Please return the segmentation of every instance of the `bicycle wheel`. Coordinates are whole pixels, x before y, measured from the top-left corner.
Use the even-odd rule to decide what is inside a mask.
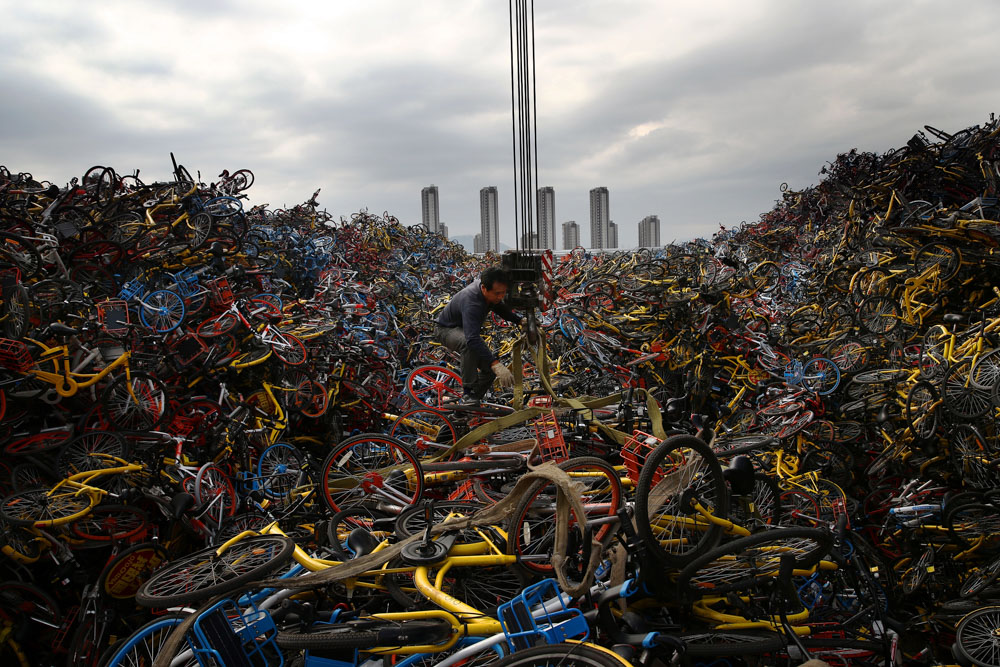
[[[609,649],[590,644],[571,642],[553,644],[544,644],[519,650],[497,662],[490,663],[498,667],[632,667],[629,662]]]
[[[963,659],[978,667],[1000,667],[1000,644],[995,639],[1000,633],[1000,606],[988,606],[973,612],[964,617],[958,624],[955,635],[955,642],[953,646],[957,658]]]
[[[960,424],[951,428],[948,433],[951,461],[965,488],[986,490],[994,488],[996,484],[996,469],[994,463],[997,458],[995,450],[976,428],[967,424]]]
[[[646,458],[636,489],[636,526],[639,534],[659,561],[670,567],[679,567],[716,545],[721,534],[721,527],[712,523],[693,510],[692,502],[696,500],[715,517],[726,519],[729,512],[729,499],[720,465],[711,449],[699,438],[688,435],[678,435],[666,439]]]
[[[143,431],[153,430],[163,422],[167,415],[168,400],[165,385],[158,379],[145,373],[132,372],[130,377],[120,374],[105,390],[102,399],[107,417],[115,427],[121,430]]]
[[[960,596],[963,598],[975,597],[981,592],[987,589],[1000,575],[1000,556],[997,556],[987,564],[980,568],[974,569],[964,580],[960,589]]]
[[[554,569],[550,559],[554,550],[556,538],[556,487],[543,481],[527,490],[512,515],[508,527],[507,552],[522,558],[519,564],[530,572],[544,576],[551,576]],[[578,457],[564,462],[559,466],[578,484],[586,515],[583,521],[616,515],[622,503],[622,489],[618,473],[613,466],[596,457]],[[570,509],[568,527],[570,540],[567,554],[569,566],[586,566],[579,557],[584,546],[579,526],[580,518]],[[593,538],[600,541],[610,534],[612,526],[606,523],[595,530]]]
[[[737,524],[753,531],[764,526],[780,526],[784,511],[781,499],[781,491],[776,481],[762,473],[755,473],[753,486],[746,505],[730,500],[730,520]]]
[[[994,506],[976,502],[972,502],[954,506],[945,512],[943,524],[947,529],[951,538],[965,549],[974,545],[984,538],[993,535],[1000,534],[1000,519]]]
[[[932,384],[928,382],[922,381],[913,385],[909,390],[907,395],[905,416],[912,432],[918,440],[926,441],[934,436],[938,423],[938,416],[936,408],[939,402],[937,392]]]
[[[28,281],[38,276],[42,267],[42,261],[38,251],[31,242],[15,234],[0,231],[0,268],[7,267],[16,267],[20,272],[23,281]]]
[[[451,422],[444,413],[435,410],[418,408],[406,412],[398,416],[393,422],[387,434],[404,442],[423,458],[444,451],[457,441],[457,433]]]
[[[258,459],[257,468],[258,483],[267,497],[274,499],[285,498],[295,488],[307,481],[307,476],[304,470],[306,459],[302,453],[290,444],[282,443],[277,443],[264,450]]]
[[[859,304],[857,317],[860,324],[867,332],[881,336],[887,335],[893,331],[900,322],[900,313],[898,303],[890,297],[884,296],[871,296]]]
[[[220,526],[225,518],[235,514],[238,501],[234,487],[228,476],[223,470],[211,463],[202,466],[196,475],[193,495],[197,504],[199,514],[214,521],[215,526]]]
[[[210,199],[203,204],[203,210],[213,217],[227,217],[241,212],[243,208],[241,200],[237,198],[228,196],[218,196]]]
[[[833,392],[840,384],[840,371],[836,363],[828,359],[820,357],[809,360],[804,366],[802,373],[802,385],[807,389],[820,395],[827,395]]]
[[[972,381],[974,385],[982,387],[994,388],[1000,381],[1000,348],[989,351],[980,357],[972,369]]]
[[[979,386],[972,379],[972,358],[964,358],[952,364],[945,375],[941,386],[942,396],[946,408],[951,414],[964,419],[975,419],[983,416],[993,408],[992,395],[992,388]]]
[[[139,308],[140,319],[147,328],[157,333],[163,334],[172,331],[178,327],[183,319],[185,312],[184,300],[176,293],[168,290],[157,290],[145,296],[140,303]]]
[[[151,576],[136,593],[136,601],[139,605],[149,607],[168,607],[186,605],[204,600],[213,596],[239,590],[247,584],[264,577],[288,563],[293,555],[294,542],[288,538],[276,535],[258,535],[243,539],[233,544],[219,556],[216,547],[209,547],[172,562]]]
[[[270,346],[275,356],[287,365],[294,366],[303,364],[308,358],[307,352],[302,341],[292,334],[283,333],[272,329],[270,335]]]
[[[205,321],[198,326],[197,333],[200,336],[206,338],[220,336],[227,333],[236,327],[240,321],[237,315],[229,312],[225,312],[216,317]]]
[[[395,508],[410,506],[418,502],[423,492],[423,475],[419,462],[411,450],[401,440],[382,434],[368,433],[349,438],[336,445],[322,465],[321,485],[325,501],[334,512],[357,506],[367,506]]]
[[[804,569],[813,567],[828,553],[833,541],[831,533],[824,529],[800,527],[790,527],[766,531],[731,541],[707,552],[693,560],[681,570],[678,579],[678,587],[692,597],[700,597],[706,593],[716,595],[732,591],[752,589],[777,576],[779,572],[782,558],[789,557],[794,559],[794,569]]]
[[[14,526],[33,526],[37,528],[47,528],[70,523],[87,515],[97,503],[97,497],[89,493],[76,494],[73,490],[52,491],[43,488],[23,491],[7,496],[0,504],[0,517]]]
[[[406,390],[411,399],[421,407],[434,409],[442,407],[442,403],[448,399],[457,400],[462,397],[462,381],[458,374],[446,368],[438,366],[421,366],[412,370],[406,378]]]
[[[57,460],[56,468],[61,476],[66,477],[82,472],[86,472],[116,467],[124,464],[114,459],[129,460],[130,449],[124,437],[111,431],[88,431],[74,438],[61,447]],[[104,480],[98,479],[98,486]]]
[[[98,505],[88,515],[74,522],[70,527],[70,532],[77,538],[94,543],[108,543],[129,540],[141,539],[150,526],[148,515],[139,508],[125,505]]]
[[[168,639],[185,618],[184,614],[172,614],[153,619],[136,630],[119,645],[112,647],[110,655],[106,661],[102,663],[105,667],[135,667],[149,665],[159,656]],[[178,663],[170,663],[176,667],[198,667],[199,663],[191,651],[190,657]],[[189,646],[185,641],[182,645],[185,651],[190,651]]]

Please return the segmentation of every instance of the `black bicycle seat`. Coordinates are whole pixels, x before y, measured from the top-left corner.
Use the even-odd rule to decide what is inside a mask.
[[[353,529],[349,534],[347,540],[347,546],[354,554],[354,558],[359,558],[372,552],[378,545],[381,542],[365,528],[358,527]]]

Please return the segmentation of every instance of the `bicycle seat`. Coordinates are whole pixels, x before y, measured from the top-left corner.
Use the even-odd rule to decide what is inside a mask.
[[[171,517],[176,521],[196,504],[196,500],[192,494],[185,492],[181,492],[172,497],[169,503]]]
[[[960,323],[965,321],[967,317],[965,314],[953,313],[948,313],[943,315],[942,321],[949,324],[955,324]]]
[[[79,330],[68,326],[59,322],[54,322],[48,326],[49,332],[55,335],[62,336],[67,336],[79,334]]]
[[[358,527],[352,530],[349,534],[347,540],[347,546],[354,554],[354,558],[359,558],[372,552],[378,545],[381,542],[365,528]]]
[[[876,422],[879,424],[884,424],[890,420],[890,414],[888,409],[888,405],[883,405],[879,411],[876,417]]]
[[[729,466],[723,470],[723,477],[730,485],[734,495],[746,496],[752,493],[754,485],[754,475],[755,473],[752,460],[747,455],[738,455],[732,459]]]

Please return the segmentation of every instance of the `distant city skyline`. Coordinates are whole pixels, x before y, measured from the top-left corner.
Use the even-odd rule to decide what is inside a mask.
[[[524,233],[519,240],[521,249],[536,249],[567,250],[580,246],[579,225],[571,220],[560,223],[561,245],[556,238],[555,189],[552,185],[538,188],[536,194],[537,225],[533,234]],[[610,219],[610,191],[605,185],[590,189],[591,230],[591,245],[582,247],[595,250],[609,250],[618,249],[620,245],[620,225]],[[486,186],[480,189],[480,230],[473,238],[473,252],[499,251],[501,245],[499,239],[499,186]],[[440,220],[437,204],[439,197],[438,189],[434,184],[421,189],[421,200],[425,227],[449,239],[448,226]],[[638,221],[638,248],[660,246],[660,220],[658,214],[649,214]]]

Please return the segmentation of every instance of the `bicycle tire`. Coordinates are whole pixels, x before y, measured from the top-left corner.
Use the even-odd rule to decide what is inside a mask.
[[[263,486],[263,491],[268,498],[279,499],[287,497],[293,489],[304,483],[307,479],[307,475],[304,470],[306,463],[306,456],[292,445],[285,443],[276,443],[263,451],[258,458],[257,469],[258,483]]]
[[[948,438],[951,461],[965,488],[984,490],[994,489],[996,484],[995,450],[977,428],[968,424],[960,424],[949,428]]]
[[[700,597],[708,592],[713,595],[755,587],[761,584],[761,580],[778,575],[780,567],[780,558],[786,555],[794,555],[794,569],[807,569],[817,564],[828,552],[833,543],[832,534],[826,529],[801,527],[788,527],[758,533],[731,541],[708,551],[694,559],[679,572],[677,586],[692,597]]]
[[[975,502],[970,502],[954,506],[949,510],[945,511],[943,523],[953,541],[964,548],[968,548],[974,545],[983,537],[1000,533],[1000,519],[994,506]]]
[[[416,404],[425,408],[440,409],[446,398],[457,400],[461,398],[463,391],[462,382],[460,376],[451,370],[441,366],[419,366],[411,371],[408,375],[405,382],[407,394]]]
[[[0,232],[0,267],[7,266],[15,267],[20,271],[22,281],[28,281],[37,277],[41,273],[42,261],[39,252],[31,243],[19,235],[7,232]]]
[[[94,543],[109,543],[127,540],[133,540],[145,534],[150,525],[148,514],[139,508],[127,505],[119,505],[103,504],[96,507],[84,517],[72,523],[69,531],[77,538]]]
[[[871,296],[862,301],[858,308],[857,319],[864,330],[875,335],[886,336],[893,332],[900,322],[900,312],[898,303],[890,297],[884,296]]]
[[[998,556],[981,568],[976,568],[964,579],[959,591],[960,598],[969,598],[974,597],[988,588],[1000,577],[1000,556]]]
[[[139,305],[139,316],[143,325],[156,333],[165,334],[178,328],[183,320],[185,313],[184,301],[177,293],[167,290],[156,290],[146,295]]]
[[[578,642],[566,642],[554,644],[543,644],[520,650],[492,664],[496,667],[631,667],[631,663],[610,650],[595,645]]]
[[[720,465],[711,449],[698,437],[687,435],[677,435],[666,439],[646,458],[636,488],[636,526],[639,534],[657,560],[670,567],[680,567],[716,545],[721,535],[721,527],[712,523],[707,528],[695,521],[694,531],[687,527],[689,509],[681,507],[681,499],[687,497],[689,488],[698,494],[698,500],[716,517],[723,519],[728,517],[729,499]],[[660,507],[649,507],[649,495],[652,490],[665,481],[664,477],[682,472],[684,477],[673,480],[685,486],[667,498]],[[662,545],[658,534],[666,533],[668,545]],[[674,462],[661,470],[661,466],[668,460]],[[690,456],[692,462],[684,464]],[[655,520],[657,529],[652,526]]]
[[[169,563],[151,576],[136,593],[136,604],[147,607],[169,607],[186,605],[234,591],[275,571],[289,562],[293,554],[294,542],[287,537],[275,535],[258,535],[243,539],[233,544],[220,556],[216,556],[217,547],[209,547]]]
[[[371,648],[378,645],[378,631],[333,631],[326,628],[319,630],[324,626],[315,626],[317,631],[313,632],[303,632],[281,631],[276,634],[275,641],[280,648],[291,650],[355,649]]]
[[[802,383],[805,388],[820,395],[827,395],[833,392],[839,386],[841,374],[837,364],[829,359],[821,357],[810,359],[804,366],[802,372]]]
[[[360,505],[376,505],[387,502],[390,506],[407,507],[418,503],[423,491],[423,474],[417,457],[402,441],[384,434],[371,433],[357,435],[343,441],[333,448],[322,465],[321,484],[323,498],[334,512]]]
[[[956,628],[953,649],[956,653],[956,657],[964,660],[978,667],[1000,667],[1000,650],[995,641],[997,630],[1000,626],[1000,606],[988,606],[972,612],[961,619]]]
[[[985,415],[993,408],[992,387],[984,387],[976,385],[972,376],[973,363],[971,358],[964,358],[952,364],[948,369],[941,383],[941,392],[945,407],[952,415],[965,419],[976,419]]]
[[[390,621],[379,622],[372,619],[363,619],[364,627],[379,626],[374,629],[355,629],[355,625],[345,624],[339,628],[335,625],[325,627],[321,625],[314,626],[315,632],[300,632],[282,631],[276,635],[275,640],[280,648],[305,650],[342,649],[362,649],[376,646],[399,647],[410,645],[437,644],[446,640],[453,630],[450,623],[441,619]]]
[[[173,632],[185,619],[186,615],[180,614],[174,614],[156,618],[148,622],[136,630],[119,645],[111,649],[112,653],[108,659],[102,663],[103,667],[132,667],[152,664]],[[200,663],[194,658],[193,651],[191,657],[176,667],[197,667]]]
[[[199,511],[204,512],[210,505],[214,508],[207,516],[215,521],[216,526],[219,526],[226,517],[230,517],[235,514],[238,503],[235,488],[225,472],[213,463],[208,463],[200,467],[195,478],[193,495]]]
[[[240,321],[237,315],[229,312],[225,312],[216,317],[205,321],[200,324],[197,329],[197,334],[204,338],[210,338],[224,335],[234,329]]]
[[[453,424],[443,412],[431,409],[417,408],[403,413],[394,420],[388,432],[390,436],[397,438],[410,446],[423,457],[433,450],[449,448],[458,439],[456,430]]]
[[[33,526],[37,528],[47,528],[70,523],[85,516],[96,506],[97,500],[89,493],[76,495],[72,492],[48,495],[50,490],[42,488],[17,492],[6,497],[0,503],[0,517],[15,526]]]
[[[905,416],[911,431],[918,440],[926,441],[934,437],[938,424],[938,412],[934,408],[939,401],[937,391],[931,383],[924,381],[920,381],[910,387],[907,394],[905,410]]]
[[[708,631],[706,632],[689,632],[676,635],[685,645],[685,655],[692,658],[721,658],[770,653],[780,650],[786,646],[782,636],[776,633],[767,631]]]
[[[140,431],[153,430],[164,422],[168,414],[168,396],[166,388],[162,381],[148,373],[132,372],[130,377],[124,374],[120,375],[108,385],[102,396],[104,411],[109,421],[119,430]],[[133,399],[133,395],[140,400],[137,404]]]
[[[295,366],[302,365],[308,358],[308,354],[302,341],[294,335],[271,330],[273,339],[270,344],[270,347],[276,357],[285,364],[291,366]]]

